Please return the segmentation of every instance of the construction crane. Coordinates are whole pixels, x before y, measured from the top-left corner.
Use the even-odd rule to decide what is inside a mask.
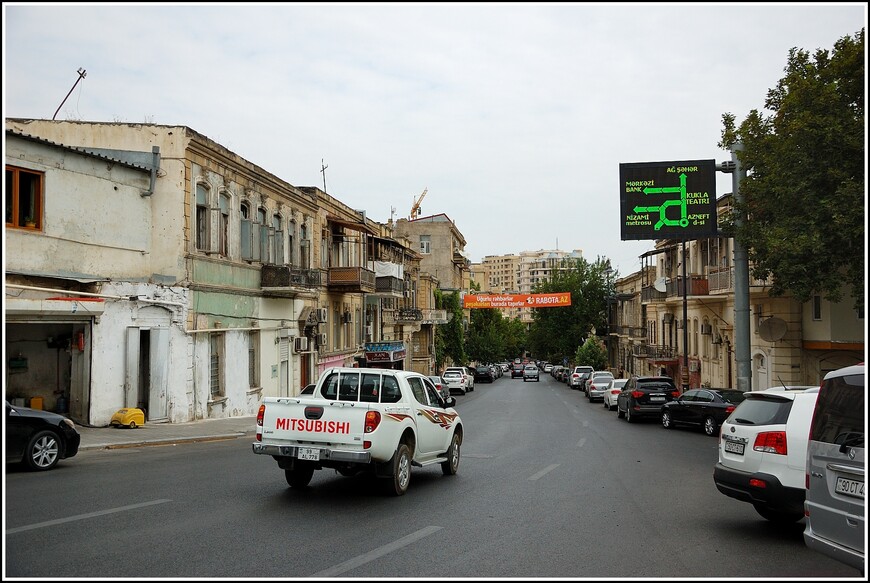
[[[427,186],[420,195],[416,199],[413,203],[410,213],[410,219],[413,220],[419,218],[421,211],[420,205],[428,190]]]

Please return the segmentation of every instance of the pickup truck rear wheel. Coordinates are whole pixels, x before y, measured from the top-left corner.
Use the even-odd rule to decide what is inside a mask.
[[[447,452],[447,460],[441,464],[442,471],[444,475],[455,475],[458,471],[460,460],[460,454],[461,442],[458,434],[454,434],[451,441],[451,444]]]
[[[294,466],[294,468],[285,470],[285,477],[289,487],[298,489],[306,487],[310,482],[313,476],[314,466],[309,464],[301,464],[297,462]]]
[[[396,496],[400,496],[406,493],[410,482],[411,464],[411,452],[409,447],[404,443],[400,443],[393,457],[390,461],[392,471],[389,483],[388,491]]]

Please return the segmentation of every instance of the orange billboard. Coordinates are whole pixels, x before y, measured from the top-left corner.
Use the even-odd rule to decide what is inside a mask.
[[[530,308],[563,307],[572,305],[570,292],[559,292],[557,293],[527,294],[466,294],[463,299],[463,308],[467,309],[480,308]]]

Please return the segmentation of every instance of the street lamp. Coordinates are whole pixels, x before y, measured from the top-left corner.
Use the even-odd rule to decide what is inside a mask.
[[[607,321],[605,346],[606,350],[608,368],[613,368],[613,362],[611,346],[612,306],[615,301],[615,291],[613,288],[612,278],[614,271],[611,266],[609,259],[603,273],[604,273],[606,290],[607,294],[605,298],[606,302],[606,313]]]

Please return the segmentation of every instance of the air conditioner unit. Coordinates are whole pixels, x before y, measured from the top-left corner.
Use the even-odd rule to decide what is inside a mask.
[[[664,315],[663,313],[663,320],[665,323],[669,323],[673,321],[673,314],[669,313],[665,313]]]
[[[700,330],[701,334],[704,335],[711,335],[712,333],[712,325],[708,324],[702,324]]]
[[[712,344],[719,345],[717,344],[722,344],[722,338],[720,335],[716,335],[712,340]]]
[[[410,290],[405,290],[404,292],[404,296],[405,298],[409,298],[411,295],[411,294]]]
[[[372,338],[373,336],[373,325],[370,324],[366,326],[366,333],[367,337]]]
[[[321,333],[316,336],[318,346],[326,346],[327,342],[327,334],[325,333]]]
[[[302,352],[308,350],[308,337],[296,337],[294,341],[294,350],[297,352]]]
[[[317,319],[318,323],[323,323],[327,322],[327,308],[317,308],[316,315],[317,313]]]
[[[283,328],[282,328],[278,330],[278,337],[282,339],[288,338],[290,336],[289,329]]]

